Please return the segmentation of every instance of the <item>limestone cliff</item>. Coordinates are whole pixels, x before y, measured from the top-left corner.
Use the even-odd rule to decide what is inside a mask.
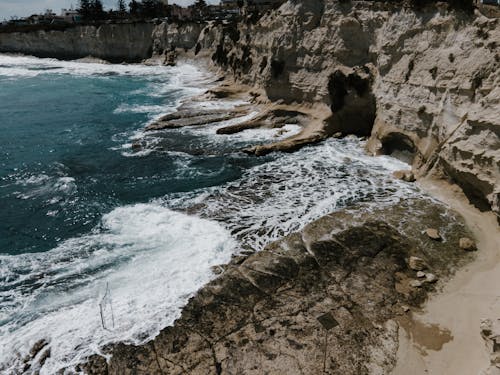
[[[139,62],[151,56],[153,43],[152,35],[155,25],[151,23],[129,24],[106,24],[99,26],[80,26],[62,31],[43,31],[20,33],[0,33],[0,52],[21,53],[42,57],[52,57],[62,59],[75,59],[90,56],[114,62]]]
[[[490,19],[478,13],[471,15],[451,11],[440,5],[418,10],[373,3],[341,3],[331,0],[313,2],[290,0],[278,10],[265,16],[255,24],[240,24],[236,30],[229,25],[209,25],[201,34],[197,49],[202,53],[209,49],[214,63],[230,71],[241,81],[264,88],[270,99],[291,102],[322,102],[332,107],[332,114],[326,127],[327,133],[342,132],[370,136],[369,151],[373,153],[406,153],[420,176],[430,172],[447,176],[459,183],[472,201],[485,208],[492,208],[499,214],[500,175],[500,24],[497,18]]]

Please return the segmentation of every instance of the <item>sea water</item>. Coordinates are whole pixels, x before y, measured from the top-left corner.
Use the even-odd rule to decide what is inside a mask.
[[[175,67],[69,62],[29,57],[0,55],[0,370],[7,372],[22,368],[22,359],[36,342],[44,338],[50,345],[51,355],[40,370],[42,374],[51,374],[62,368],[77,364],[106,344],[121,341],[139,344],[151,339],[164,327],[172,324],[189,298],[213,277],[212,267],[229,261],[232,255],[243,249],[261,250],[267,244],[334,210],[359,204],[390,204],[419,193],[408,185],[394,180],[391,172],[409,166],[391,157],[368,157],[363,151],[363,141],[357,139],[329,140],[291,154],[278,153],[259,158],[246,155],[240,151],[243,147],[263,143],[293,134],[301,130],[295,125],[287,125],[283,135],[276,130],[250,130],[234,135],[216,135],[217,128],[246,119],[237,119],[210,125],[162,131],[145,134],[143,128],[160,116],[174,111],[185,99],[202,93],[214,78],[195,65],[185,64]],[[199,102],[200,108],[230,108],[242,103],[229,101]],[[130,147],[137,141],[144,147],[135,153]]]

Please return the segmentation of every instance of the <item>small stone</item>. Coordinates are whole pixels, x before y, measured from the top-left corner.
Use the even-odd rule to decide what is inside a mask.
[[[418,271],[416,275],[418,278],[422,278],[426,277],[426,274],[422,271]]]
[[[411,309],[406,305],[402,305],[401,307],[402,309],[405,313],[409,311]]]
[[[137,151],[143,150],[142,149],[142,145],[140,143],[136,142],[132,144],[132,150]]]
[[[460,248],[466,251],[473,251],[477,250],[476,244],[475,243],[472,239],[465,237],[461,238],[460,237],[459,244]]]
[[[422,286],[423,284],[423,282],[419,280],[413,280],[411,281],[410,281],[409,285],[414,288],[418,288]]]
[[[341,138],[343,134],[341,133],[343,132],[336,132],[333,136],[333,138]]]
[[[426,231],[427,236],[431,239],[437,241],[441,241],[442,239],[442,238],[438,230],[433,228],[428,228]]]
[[[429,273],[428,272],[425,276],[425,282],[429,283],[433,283],[437,282],[438,278],[435,274]]]
[[[409,268],[415,271],[421,271],[425,269],[426,267],[426,265],[423,259],[419,258],[420,257],[410,256],[408,264]]]

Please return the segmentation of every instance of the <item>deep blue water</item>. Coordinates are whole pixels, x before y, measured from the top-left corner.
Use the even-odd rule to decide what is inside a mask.
[[[142,202],[174,192],[181,192],[221,184],[241,177],[242,170],[256,163],[256,159],[234,154],[231,145],[211,150],[205,138],[191,134],[176,133],[175,138],[164,137],[161,144],[166,152],[155,152],[139,157],[125,156],[130,138],[158,113],[171,110],[182,96],[190,92],[168,68],[158,67],[155,75],[149,75],[150,68],[133,67],[128,74],[110,67],[103,72],[75,63],[42,63],[36,60],[25,63],[10,59],[11,66],[4,64],[4,73],[11,72],[13,76],[0,76],[0,253],[15,254],[44,251],[53,248],[61,241],[87,232],[98,223],[102,215],[116,207],[138,202]],[[167,151],[191,152],[190,168],[197,173],[179,173],[178,155]],[[20,69],[19,76],[13,75]],[[177,87],[171,82],[176,79]],[[170,84],[172,89],[164,90]],[[198,155],[202,149],[205,154]]]

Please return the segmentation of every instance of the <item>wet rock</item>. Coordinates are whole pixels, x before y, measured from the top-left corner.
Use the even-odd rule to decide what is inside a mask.
[[[431,239],[435,241],[441,241],[442,239],[442,238],[438,230],[433,228],[427,228],[425,232],[427,236]]]
[[[459,244],[460,248],[466,251],[473,251],[477,250],[476,244],[475,243],[472,239],[465,237],[461,238],[460,237]]]
[[[422,268],[428,263],[437,274],[446,274],[465,253],[456,251],[456,244],[464,229],[449,228],[449,246],[428,244],[422,250],[420,241],[413,241],[426,227],[422,219],[431,212],[442,212],[435,206],[426,205],[409,217],[407,208],[396,206],[359,216],[347,211],[328,215],[308,225],[303,229],[269,245],[264,249],[227,266],[225,272],[205,286],[190,300],[173,326],[163,329],[155,339],[142,346],[118,344],[104,351],[112,355],[109,363],[97,356],[92,357],[85,372],[89,374],[149,374],[156,373],[205,375],[214,373],[229,374],[243,373],[253,375],[282,373],[284,368],[290,374],[321,374],[326,366],[330,374],[354,375],[367,373],[366,368],[379,368],[379,373],[389,373],[396,360],[398,333],[397,325],[389,323],[398,315],[423,302],[429,289],[423,279],[413,280],[415,272],[406,265],[410,258]],[[393,225],[373,220],[374,216],[391,220]],[[358,226],[349,227],[355,216]],[[405,236],[394,227],[409,231]],[[437,218],[443,220],[449,216],[437,214]],[[419,282],[412,287],[408,285],[411,281]]]
[[[143,147],[142,148],[142,144],[138,142],[134,142],[131,147],[132,147],[133,152],[134,151],[141,151]]]
[[[41,351],[44,348],[48,345],[48,342],[44,339],[40,339],[33,345],[29,353],[31,358],[33,358],[37,356]]]
[[[48,348],[40,355],[40,359],[39,357],[38,361],[41,367],[42,366],[43,366],[48,358],[50,358],[51,354],[51,350],[52,349]]]
[[[395,171],[393,174],[394,178],[408,182],[415,182],[415,177],[412,171],[405,170],[401,170],[399,171]]]
[[[409,259],[408,264],[409,268],[415,271],[421,271],[428,267],[427,266],[424,260],[418,257],[412,256]]]

